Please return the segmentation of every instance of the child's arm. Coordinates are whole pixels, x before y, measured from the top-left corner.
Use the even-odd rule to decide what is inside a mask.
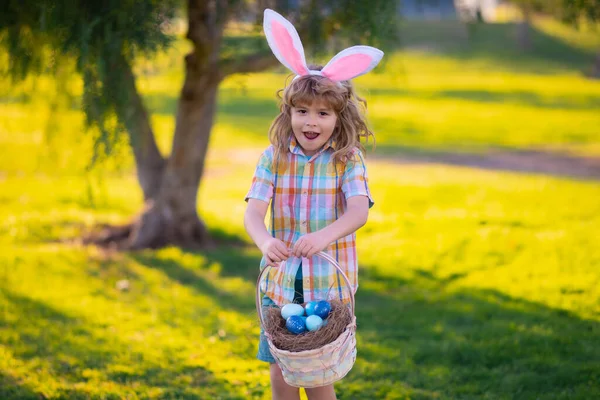
[[[318,252],[324,250],[331,243],[356,231],[367,222],[369,209],[369,198],[366,196],[353,196],[347,199],[347,208],[345,213],[333,223],[318,231],[302,236],[294,245],[292,252],[295,256],[300,257],[300,256],[309,258]]]
[[[270,265],[274,267],[278,267],[279,262],[286,260],[289,256],[289,252],[284,243],[284,242],[271,236],[267,230],[264,221],[269,204],[261,200],[253,199],[248,199],[248,205],[245,213],[244,220],[245,229],[262,253],[266,261],[266,265]]]

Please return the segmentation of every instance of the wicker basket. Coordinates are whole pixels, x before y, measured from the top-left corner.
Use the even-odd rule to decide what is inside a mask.
[[[333,265],[343,278],[350,293],[352,320],[336,340],[318,349],[296,352],[281,350],[274,346],[269,333],[265,331],[270,351],[282,371],[284,380],[290,385],[296,387],[311,388],[329,385],[343,378],[351,369],[356,359],[356,339],[355,335],[356,329],[355,304],[354,295],[348,278],[342,270],[336,260],[326,253],[320,252],[316,254]],[[264,323],[261,308],[260,283],[265,273],[270,267],[266,267],[260,273],[257,281],[256,300],[256,305],[261,324],[264,328]]]

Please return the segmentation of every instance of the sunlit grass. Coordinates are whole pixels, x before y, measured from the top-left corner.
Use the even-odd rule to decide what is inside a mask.
[[[392,398],[399,391],[412,398],[506,397],[519,390],[561,399],[560,393],[594,393],[586,376],[595,376],[600,314],[597,270],[600,264],[598,185],[558,179],[437,166],[408,165],[403,167],[373,161],[370,165],[373,196],[377,199],[366,228],[360,231],[361,287],[358,294],[359,356],[355,369],[339,387],[340,398]],[[85,181],[79,178],[13,178],[0,183],[4,237],[1,254],[2,289],[0,343],[5,395],[41,393],[48,397],[137,396],[155,398],[220,395],[226,398],[268,397],[268,370],[254,359],[258,331],[252,303],[258,256],[256,249],[223,247],[209,252],[190,253],[175,249],[111,255],[61,242],[96,222],[125,222],[142,204],[134,178],[107,178],[91,204]],[[250,152],[228,168],[217,158],[211,159],[198,203],[209,225],[228,235],[242,236],[243,199],[257,153]],[[118,290],[117,282],[127,279],[129,290]],[[510,376],[498,382],[498,373]]]
[[[255,359],[258,331],[253,299],[260,253],[249,242],[242,224],[246,194],[259,153],[267,144],[267,129],[277,111],[274,93],[285,81],[282,71],[227,78],[221,87],[218,113],[197,208],[216,238],[242,239],[247,246],[222,244],[211,251],[193,252],[172,248],[131,253],[113,253],[79,245],[76,238],[99,223],[125,223],[142,208],[142,195],[132,170],[134,161],[123,140],[110,159],[90,168],[94,132],[86,133],[77,103],[81,88],[76,78],[69,82],[70,101],[56,96],[56,82],[44,77],[10,90],[3,86],[0,114],[0,398],[19,399],[60,398],[249,399],[270,398],[268,368]],[[376,202],[367,225],[359,231],[360,287],[357,297],[358,359],[352,373],[337,387],[340,399],[505,399],[509,398],[586,399],[599,397],[600,321],[600,188],[596,182],[437,165],[397,164],[370,159],[371,188]],[[539,73],[523,60],[515,63],[475,52],[470,59],[419,48],[392,55],[384,73],[357,78],[358,91],[369,100],[369,115],[382,152],[397,152],[415,149],[442,149],[447,151],[544,150],[599,155],[600,83],[584,79],[578,71],[538,59]],[[180,58],[186,47],[180,43],[170,54],[139,63],[139,86],[150,109],[160,148],[168,154],[177,99],[182,80]],[[59,101],[55,111],[48,104]]]

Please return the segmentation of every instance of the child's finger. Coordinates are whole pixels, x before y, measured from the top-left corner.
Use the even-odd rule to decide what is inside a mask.
[[[296,253],[297,253],[297,249],[299,244],[299,241],[298,241],[292,246],[291,253],[292,255],[297,256]]]
[[[283,253],[281,250],[277,249],[273,249],[273,251],[277,256],[280,259],[274,261],[284,261],[288,259],[288,257],[287,253]]]
[[[300,255],[299,249],[302,244],[302,242],[300,238],[294,245],[292,250],[293,254],[297,257],[301,256]]]
[[[304,249],[303,247],[302,256],[308,258],[310,253],[312,249],[312,247],[310,246],[306,246]]]
[[[275,253],[274,251],[270,251],[269,253],[268,251],[268,257],[273,261],[279,262],[282,261],[280,256]]]
[[[298,244],[298,247],[296,251],[296,256],[299,257],[304,256],[305,252],[305,247],[306,249],[307,243],[303,241],[302,242]]]
[[[267,256],[266,259],[266,265],[274,267],[274,268],[278,268],[279,267],[279,263],[277,263],[272,260]]]
[[[268,255],[269,254],[265,254],[264,257],[266,267],[267,266],[272,266],[273,261],[272,261]]]
[[[277,243],[277,244],[273,250],[281,259],[282,260],[283,260],[287,259],[289,255],[288,250],[285,245],[284,243],[280,242],[281,243]]]

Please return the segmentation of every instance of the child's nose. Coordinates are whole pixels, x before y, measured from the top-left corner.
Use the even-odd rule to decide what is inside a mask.
[[[311,126],[316,126],[316,118],[313,116],[309,116],[307,121],[306,124],[306,125]]]

